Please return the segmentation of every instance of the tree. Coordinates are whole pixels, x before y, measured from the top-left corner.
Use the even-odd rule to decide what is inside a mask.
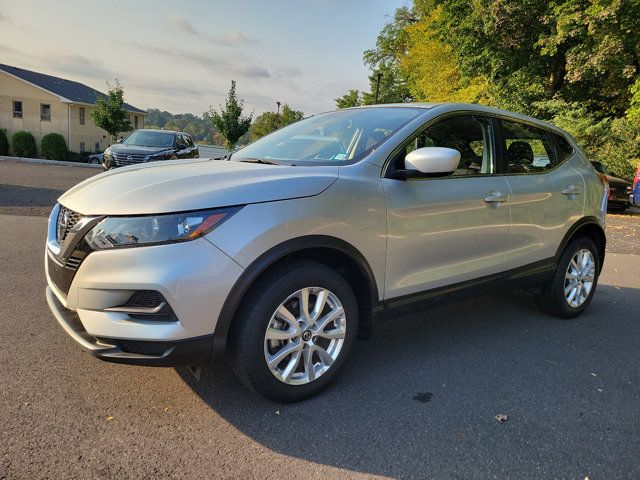
[[[363,100],[362,95],[360,91],[356,89],[350,89],[347,93],[340,97],[335,99],[336,105],[338,109],[349,108],[359,106],[363,104]]]
[[[119,133],[131,131],[133,127],[129,120],[129,113],[123,108],[124,102],[124,89],[116,78],[116,82],[114,87],[107,83],[108,89],[108,93],[106,98],[99,97],[96,102],[96,106],[90,113],[91,118],[93,119],[96,125],[106,131],[110,136],[113,142]]]
[[[220,113],[211,107],[210,112],[213,125],[225,139],[225,146],[232,151],[240,138],[248,131],[252,120],[252,113],[247,117],[242,116],[243,106],[243,100],[238,100],[236,94],[236,81],[232,80],[228,96],[224,108],[220,105]]]
[[[406,43],[405,53],[401,56],[399,67],[406,81],[408,90],[415,101],[430,102],[474,102],[487,104],[491,103],[489,84],[484,76],[469,78],[464,76],[452,55],[451,48],[441,41],[437,33],[437,28],[442,12],[441,5],[426,13],[426,17],[419,21],[406,27],[405,31],[408,36]]]
[[[411,101],[412,97],[407,86],[406,79],[399,67],[402,58],[406,51],[409,38],[406,27],[416,22],[417,18],[413,9],[406,7],[396,9],[393,20],[385,25],[376,39],[376,47],[365,51],[363,55],[364,63],[370,68],[371,72],[369,79],[372,91],[363,93],[363,104],[374,104],[376,85],[380,76],[378,103],[399,103]]]
[[[286,103],[282,109],[282,113],[267,111],[257,117],[251,125],[249,130],[250,136],[250,141],[255,141],[258,139],[283,127],[301,120],[304,116],[303,112],[291,109]]]

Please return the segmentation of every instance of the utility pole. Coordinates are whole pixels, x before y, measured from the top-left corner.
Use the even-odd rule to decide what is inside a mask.
[[[380,80],[383,74],[379,72],[376,75],[376,81],[375,98],[374,103],[377,104],[378,104],[379,92]]]
[[[281,103],[280,101],[276,101],[277,107],[277,113],[279,116]]]

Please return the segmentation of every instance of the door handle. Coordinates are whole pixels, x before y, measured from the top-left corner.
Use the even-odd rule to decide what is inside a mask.
[[[503,192],[498,191],[494,191],[484,198],[485,202],[490,204],[495,203],[503,203],[508,201],[510,197],[510,195],[506,194],[501,193]]]
[[[582,189],[579,187],[572,185],[566,185],[560,192],[564,195],[576,195],[581,193]]]

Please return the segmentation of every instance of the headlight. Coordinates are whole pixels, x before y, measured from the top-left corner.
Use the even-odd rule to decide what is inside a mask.
[[[170,159],[173,154],[174,153],[170,151],[166,151],[160,153],[154,154],[149,157],[150,160],[157,160]]]
[[[211,210],[152,216],[108,217],[99,222],[85,237],[86,242],[95,250],[101,250],[122,247],[146,246],[188,241],[198,238],[208,233],[239,211],[241,207],[230,207]]]
[[[108,147],[103,153],[103,158],[106,159],[110,159],[111,157],[112,152],[111,151]]]

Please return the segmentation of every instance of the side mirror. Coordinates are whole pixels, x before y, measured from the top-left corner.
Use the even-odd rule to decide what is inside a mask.
[[[405,174],[410,174],[412,171],[423,176],[430,176],[435,177],[448,175],[454,172],[458,167],[460,161],[461,155],[459,151],[454,149],[442,147],[425,147],[414,150],[405,156]]]
[[[120,144],[121,142],[122,144],[123,140],[124,139],[120,138],[116,140],[116,143]]]
[[[187,148],[187,145],[183,143],[178,143],[176,146],[177,149],[179,150],[183,150]]]

